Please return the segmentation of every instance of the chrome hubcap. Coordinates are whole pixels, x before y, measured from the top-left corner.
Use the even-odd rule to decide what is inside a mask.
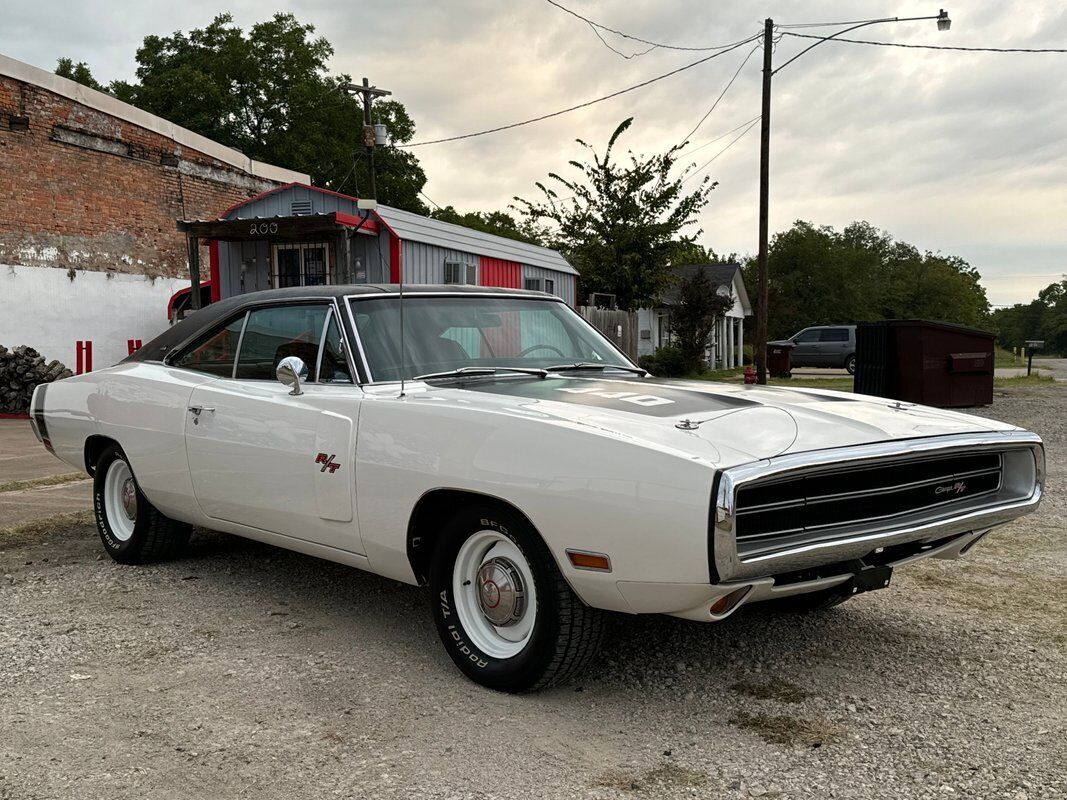
[[[524,585],[518,568],[506,558],[497,557],[486,561],[478,571],[479,605],[482,613],[489,622],[495,626],[502,627],[513,625],[522,618],[526,602]]]
[[[137,509],[136,490],[132,477],[126,479],[122,485],[121,494],[121,502],[122,508],[126,516],[130,521],[136,518]]]

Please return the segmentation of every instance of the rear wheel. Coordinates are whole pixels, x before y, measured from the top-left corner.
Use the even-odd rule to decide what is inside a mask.
[[[849,355],[845,361],[845,368],[849,375],[855,375],[856,363],[856,359],[855,355]]]
[[[522,517],[488,506],[463,509],[451,519],[438,543],[430,571],[433,615],[440,637],[453,662],[471,679],[487,687],[511,693],[543,689],[581,671],[597,653],[602,635],[602,612],[585,606],[566,583],[545,543]]]
[[[126,564],[135,564],[167,559],[178,555],[188,542],[191,529],[189,525],[168,518],[152,506],[140,490],[126,456],[118,446],[112,445],[102,452],[94,468],[94,510],[98,531],[105,550],[116,561]]]

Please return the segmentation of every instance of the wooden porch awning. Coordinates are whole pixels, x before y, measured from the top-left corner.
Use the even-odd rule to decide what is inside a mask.
[[[372,216],[367,218],[336,212],[332,213],[283,217],[203,220],[177,220],[177,228],[191,237],[225,241],[267,240],[272,241],[299,241],[357,229],[360,234],[378,234],[380,223]]]

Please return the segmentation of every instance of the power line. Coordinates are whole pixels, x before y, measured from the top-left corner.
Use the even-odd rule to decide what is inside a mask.
[[[687,156],[691,156],[695,153],[716,142],[721,140],[760,119],[760,115],[757,116],[741,124],[734,128],[727,131],[712,139],[707,141],[688,152]]]
[[[659,48],[653,45],[642,51],[629,54],[623,52],[612,45],[606,40],[595,25],[589,22],[589,27],[605,47],[623,58],[628,60],[642,56],[647,54]]]
[[[782,35],[800,38],[812,39],[887,47],[894,47],[914,49],[973,52],[1018,53],[1067,53],[1067,48],[1004,48],[953,46],[930,45],[850,39],[834,37],[827,37],[783,31]]]
[[[747,127],[736,137],[720,150],[710,159],[687,176],[681,181],[684,183],[695,177],[727,151],[750,131],[753,129],[761,117],[757,117],[749,123]]]
[[[740,47],[756,39],[758,35],[735,44],[727,49],[702,58],[666,73],[607,95],[554,112],[525,120],[480,131],[433,140],[397,145],[401,148],[409,148],[443,143],[467,139],[512,129],[559,116],[609,100],[647,86],[700,65]]]
[[[420,188],[419,193],[422,197],[428,201],[435,207],[439,210],[443,210],[441,206],[438,204],[423,191]]]
[[[718,97],[716,99],[708,110],[689,133],[682,140],[681,146],[684,145],[703,124],[714,111],[722,99],[732,86],[752,55],[761,47],[758,43],[745,57]]]
[[[648,45],[653,49],[666,49],[680,51],[707,51],[720,49],[744,43],[752,39],[748,39],[725,45],[696,47],[688,46],[680,46],[660,43],[628,34],[616,29],[611,28],[588,18],[553,0],[545,0],[551,5],[584,22],[595,29],[599,29],[642,44]]]

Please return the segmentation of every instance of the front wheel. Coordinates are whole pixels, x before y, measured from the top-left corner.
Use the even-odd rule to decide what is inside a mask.
[[[119,446],[112,446],[103,451],[94,468],[94,511],[99,535],[106,551],[115,561],[126,564],[140,564],[174,557],[183,549],[188,541],[191,529],[189,525],[168,518],[151,505],[138,486],[127,458]]]
[[[465,675],[481,685],[501,691],[520,692],[544,689],[582,670],[597,653],[602,635],[602,611],[585,606],[566,583],[546,545],[529,523],[516,514],[485,506],[461,510],[448,524],[436,548],[430,572],[433,613],[438,632],[450,657]]]
[[[849,355],[846,359],[845,364],[845,368],[849,375],[854,375],[856,368],[856,359],[855,355]]]

